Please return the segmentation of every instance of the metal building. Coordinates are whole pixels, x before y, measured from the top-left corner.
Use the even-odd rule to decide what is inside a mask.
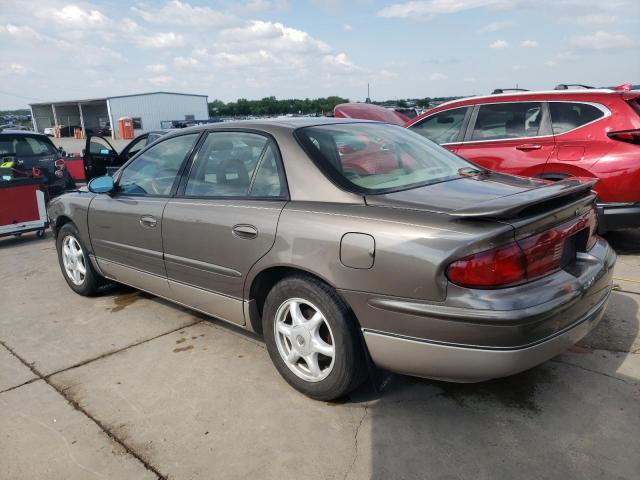
[[[208,119],[208,110],[207,95],[202,95],[166,92],[152,92],[139,94],[80,100],[74,100],[51,102],[42,102],[30,104],[33,126],[35,131],[44,132],[44,128],[59,126],[78,126],[86,133],[87,129],[92,130],[110,125],[113,138],[119,138],[119,133],[117,129],[118,119],[122,117],[132,117],[134,121],[135,135],[148,131],[162,129],[162,122],[177,121],[204,120]]]

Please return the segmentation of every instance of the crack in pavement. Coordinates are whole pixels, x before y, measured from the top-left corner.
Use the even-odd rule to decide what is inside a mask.
[[[369,407],[365,404],[363,414],[357,427],[354,433],[354,455],[351,463],[342,480],[346,480],[349,476],[357,460],[358,456],[358,444],[359,440],[358,438],[361,427],[368,414]]]
[[[37,377],[22,384],[3,391],[2,393],[9,391],[39,380],[42,380],[61,396],[76,410],[83,414],[92,421],[113,441],[119,445],[129,454],[140,462],[146,469],[150,471],[162,480],[166,480],[167,476],[162,474],[159,470],[147,461],[132,448],[119,438],[105,425],[91,414],[76,401],[66,394],[66,389],[62,389],[53,384],[50,380],[52,376],[72,369],[77,368],[118,353],[176,332],[196,325],[204,321],[202,318],[197,321],[180,327],[156,336],[134,343],[122,348],[107,352],[103,354],[46,375],[42,374],[33,364],[28,362],[19,355],[1,339],[0,344],[5,348]]]
[[[628,385],[633,385],[633,384],[623,379],[610,374],[605,373],[579,365],[563,361],[556,359],[551,359],[550,361],[577,368],[596,374],[604,376],[615,380],[620,381]]]

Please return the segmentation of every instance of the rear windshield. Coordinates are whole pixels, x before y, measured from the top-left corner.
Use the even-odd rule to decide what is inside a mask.
[[[47,140],[32,136],[18,135],[14,136],[8,135],[0,135],[0,157],[12,156],[21,157],[48,156],[57,154],[54,146]]]
[[[360,193],[383,193],[401,190],[459,178],[461,169],[478,169],[475,166],[419,135],[399,126],[380,123],[349,123],[317,126],[298,129],[295,134],[302,146],[320,168],[335,182],[346,189]]]

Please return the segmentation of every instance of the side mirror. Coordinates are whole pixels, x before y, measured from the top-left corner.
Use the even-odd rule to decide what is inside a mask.
[[[113,191],[115,187],[113,178],[110,176],[102,176],[91,179],[88,184],[88,188],[90,192],[97,193],[108,193]]]

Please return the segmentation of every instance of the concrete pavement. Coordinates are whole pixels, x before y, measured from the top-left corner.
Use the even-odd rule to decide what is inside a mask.
[[[340,403],[315,402],[295,392],[277,375],[259,338],[133,289],[117,288],[92,299],[76,296],[60,275],[52,239],[37,240],[31,235],[0,240],[0,343],[0,478],[16,479],[61,478],[207,478],[353,479],[574,478],[638,478],[640,467],[640,339],[640,291],[636,290],[640,247],[632,233],[613,237],[612,242],[622,253],[616,273],[618,288],[599,327],[569,352],[530,371],[509,378],[473,385],[458,385],[391,375],[379,395],[367,384]]]

